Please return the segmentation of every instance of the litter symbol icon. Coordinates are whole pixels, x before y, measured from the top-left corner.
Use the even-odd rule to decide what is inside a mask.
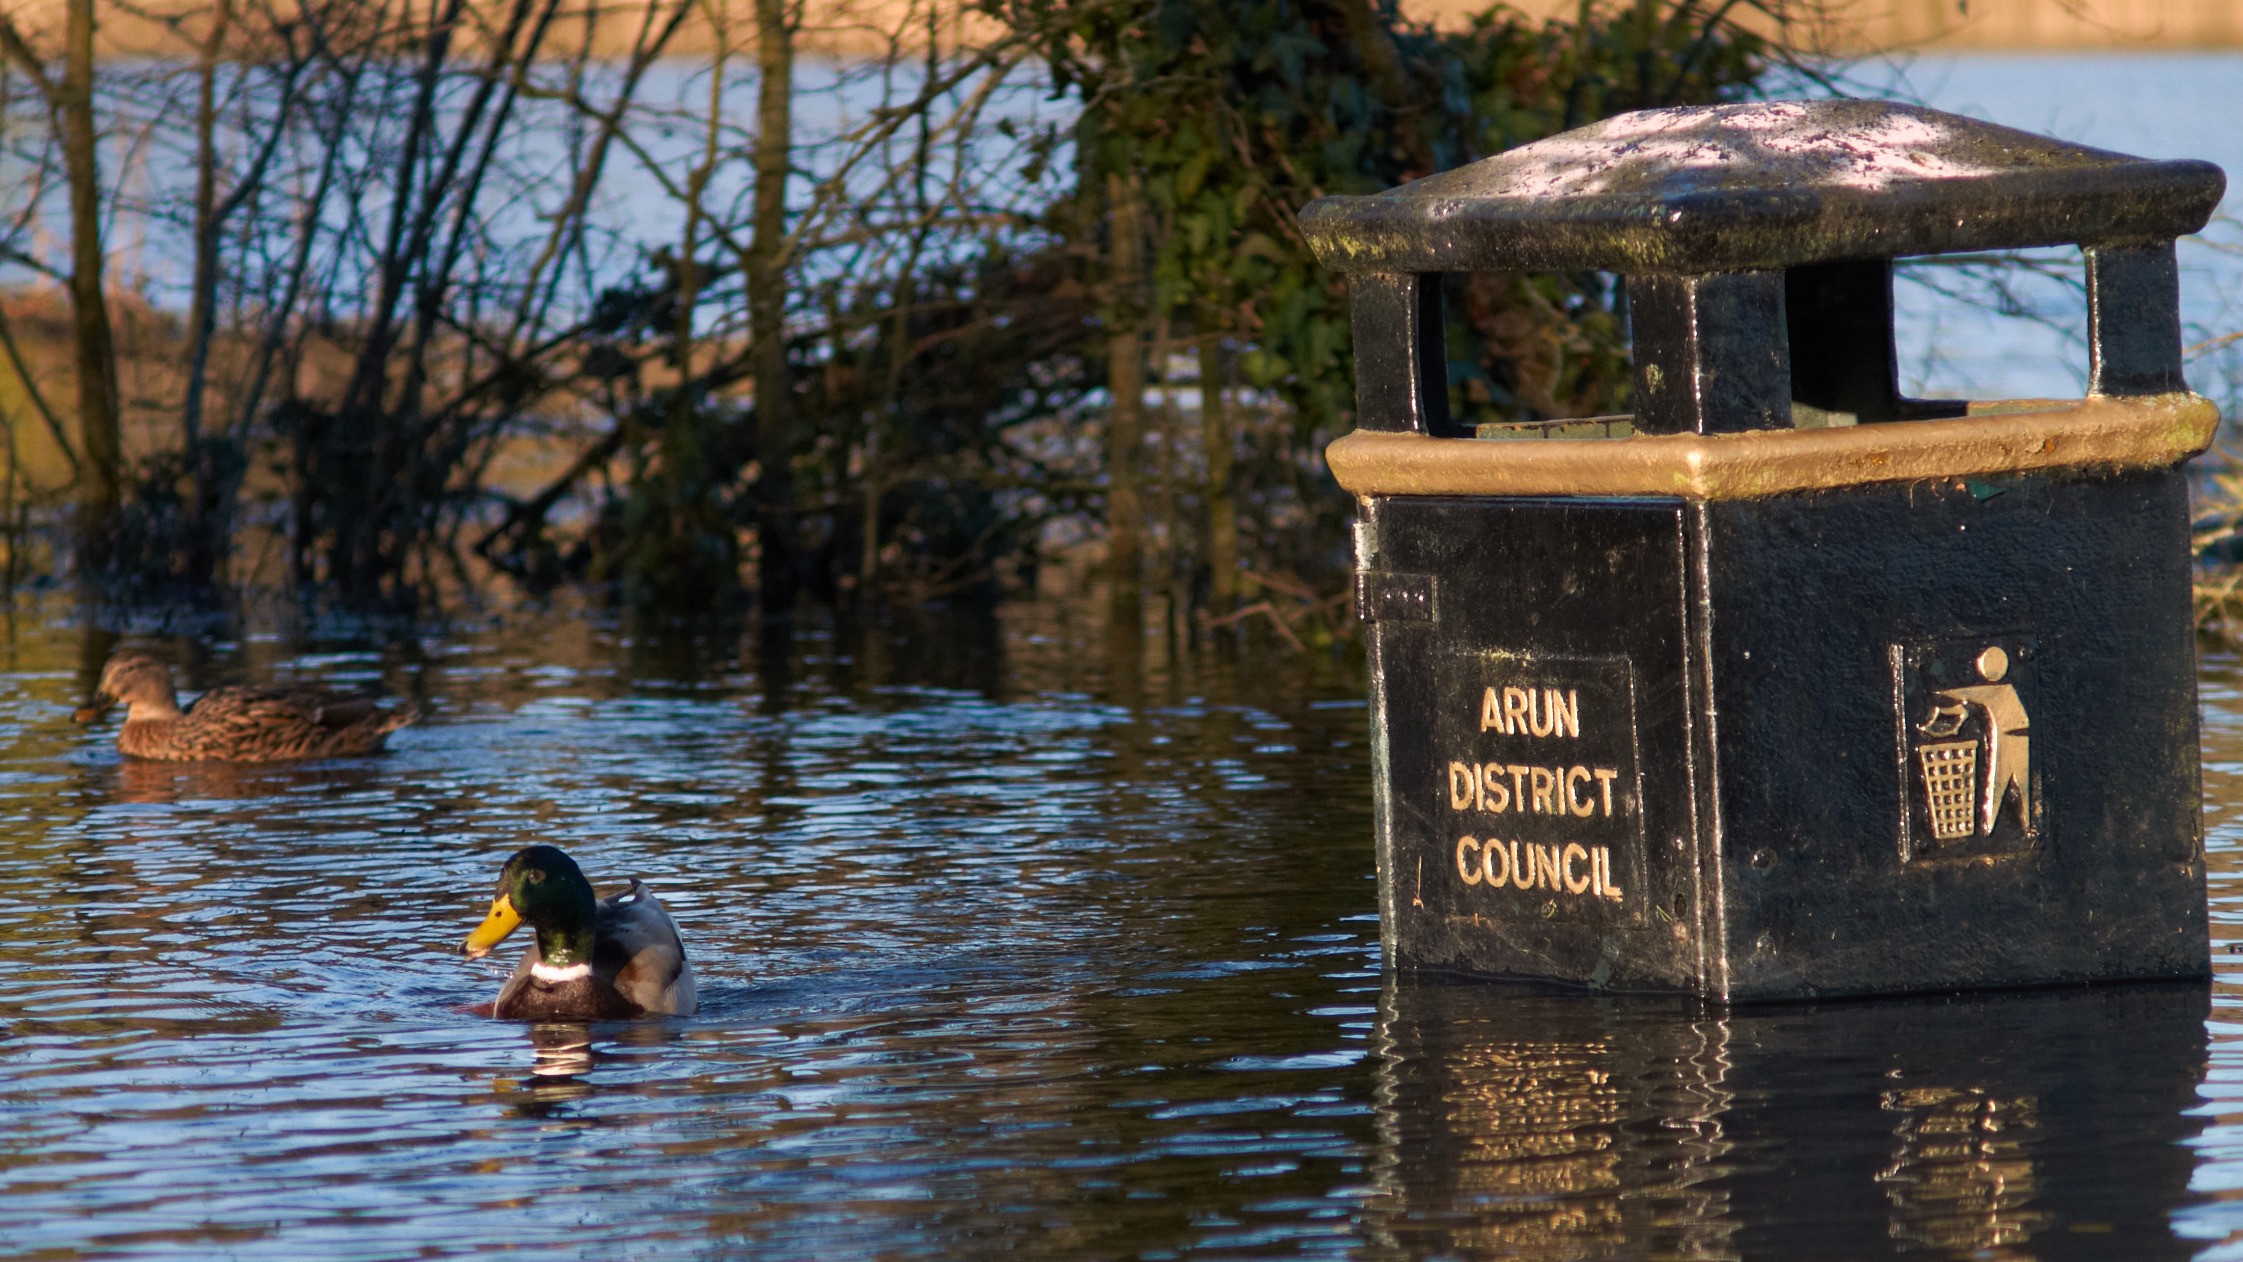
[[[2014,676],[2012,652],[2001,645],[1981,641],[1895,649],[1900,701],[1905,716],[1904,763],[1919,796],[1911,810],[1921,843],[1903,847],[1914,858],[1934,852],[1962,854],[2024,848],[2037,832],[2035,781],[2031,759],[2030,718]]]

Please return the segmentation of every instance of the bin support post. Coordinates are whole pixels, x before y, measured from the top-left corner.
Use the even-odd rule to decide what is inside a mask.
[[[2177,267],[2173,241],[2149,245],[2089,246],[2084,249],[2089,312],[2090,394],[2116,396],[2154,394],[2186,390],[2183,377]]]
[[[1420,433],[1438,437],[1452,436],[1449,416],[1440,275],[1369,273],[1349,278],[1351,323],[1357,372],[1357,427],[1369,431]]]
[[[1786,325],[1784,272],[1772,270],[1679,276],[1641,275],[1627,278],[1635,368],[1635,429],[1650,434],[1733,432],[1791,427],[1791,363]]]

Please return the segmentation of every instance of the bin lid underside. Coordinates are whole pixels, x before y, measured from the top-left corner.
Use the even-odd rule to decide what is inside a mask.
[[[1821,100],[1660,109],[1624,114],[1374,195],[1326,197],[1304,208],[1299,221],[1322,264],[1344,272],[1442,272],[1593,269],[1632,273],[1687,273],[1771,269],[1822,261],[2045,246],[2154,243],[2201,230],[2225,190],[2220,168],[2197,160],[2148,160],[2067,143],[1918,106],[1873,101]]]

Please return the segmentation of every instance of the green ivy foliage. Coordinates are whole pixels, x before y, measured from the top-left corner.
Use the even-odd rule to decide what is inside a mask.
[[[1735,6],[1668,0],[1585,6],[1585,23],[1540,22],[1503,5],[1487,10],[1460,31],[1442,32],[1404,22],[1389,0],[1011,0],[1004,15],[1019,30],[1039,32],[1056,85],[1085,102],[1076,140],[1078,233],[1103,224],[1114,177],[1136,190],[1149,214],[1150,274],[1136,292],[1109,294],[1108,316],[1168,317],[1180,331],[1221,334],[1239,346],[1245,382],[1284,398],[1305,434],[1335,425],[1353,411],[1353,387],[1344,283],[1315,263],[1296,228],[1295,212],[1319,195],[1372,193],[1629,109],[1724,100],[1749,94],[1768,64],[1768,45],[1724,18]],[[1468,421],[1590,414],[1624,406],[1628,378],[1618,294],[1603,277],[1461,277],[1449,287],[1449,345],[1454,412]]]

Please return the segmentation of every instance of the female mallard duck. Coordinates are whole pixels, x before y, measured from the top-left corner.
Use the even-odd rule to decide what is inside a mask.
[[[120,751],[130,757],[169,761],[265,762],[368,754],[381,748],[388,734],[418,718],[417,710],[380,710],[372,697],[340,694],[313,688],[217,688],[204,693],[186,712],[179,708],[168,665],[143,653],[115,653],[105,665],[92,705],[78,713],[88,721],[113,704],[124,703],[128,711],[117,741]]]
[[[524,922],[535,930],[536,942],[503,986],[492,1010],[497,1018],[533,1021],[619,1019],[651,1014],[691,1015],[697,1008],[695,984],[677,928],[650,890],[634,877],[626,891],[598,900],[577,864],[559,848],[537,844],[514,853],[501,872],[495,898],[483,923],[465,940],[461,952],[472,959],[481,958]]]

